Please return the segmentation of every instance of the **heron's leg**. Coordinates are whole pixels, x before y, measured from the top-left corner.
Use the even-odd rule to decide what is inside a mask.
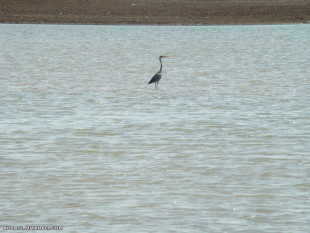
[[[158,89],[158,82],[155,82],[155,89]]]

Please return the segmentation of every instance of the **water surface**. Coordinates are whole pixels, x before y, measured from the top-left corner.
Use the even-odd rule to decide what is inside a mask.
[[[0,101],[0,185],[0,224],[17,226],[36,225],[62,225],[65,232],[306,232],[310,229],[310,106],[310,45],[310,25],[236,26],[85,26],[45,25],[11,25],[1,24],[0,29],[1,54]],[[157,90],[146,82],[159,70],[158,55],[169,55],[163,62],[163,77]]]

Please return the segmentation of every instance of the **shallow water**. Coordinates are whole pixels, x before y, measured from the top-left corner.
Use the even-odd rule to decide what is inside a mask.
[[[234,26],[87,26],[43,25],[12,25],[0,24],[1,67],[0,88],[0,159],[1,163],[0,184],[0,225],[24,226],[31,225],[63,226],[64,232],[275,232],[307,232],[310,228],[310,104],[310,38],[310,25]],[[146,82],[159,70],[158,55],[169,55],[163,62],[163,77],[157,90]]]

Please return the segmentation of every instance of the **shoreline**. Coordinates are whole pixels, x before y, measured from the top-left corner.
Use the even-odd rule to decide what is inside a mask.
[[[199,27],[204,26],[257,26],[263,26],[284,25],[310,25],[310,21],[308,22],[291,22],[275,23],[269,22],[271,23],[255,23],[225,24],[173,24],[142,24],[144,23],[138,24],[121,23],[109,24],[101,24],[81,23],[60,23],[30,22],[1,22],[0,20],[0,25],[6,25],[4,24],[11,25],[54,25],[71,26],[69,25],[75,26],[73,25],[80,26],[129,26],[127,27],[134,26],[168,26],[166,27],[173,26],[182,26],[187,27],[185,26],[191,27],[195,27],[195,26]]]
[[[287,24],[306,24],[310,23],[310,2],[306,0],[281,0],[281,2],[274,0],[70,0],[66,1],[60,0],[2,0],[0,3],[0,23],[41,24],[113,25],[204,25],[264,25]]]

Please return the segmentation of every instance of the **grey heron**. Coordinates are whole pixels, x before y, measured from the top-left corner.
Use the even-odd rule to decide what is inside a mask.
[[[162,63],[161,59],[164,58],[168,57],[166,56],[160,56],[159,59],[161,66],[160,64],[160,69],[151,79],[148,83],[148,84],[155,83],[155,89],[158,89],[158,84],[161,78],[162,72]]]

